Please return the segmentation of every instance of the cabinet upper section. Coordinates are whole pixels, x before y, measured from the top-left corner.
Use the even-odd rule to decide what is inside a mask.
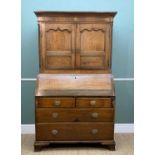
[[[39,30],[39,37],[40,73],[47,73],[68,71],[78,71],[76,70],[83,71],[95,71],[99,70],[107,72],[111,72],[112,36],[112,28],[113,18],[117,12],[46,12],[40,11],[42,12],[35,12],[38,18]]]

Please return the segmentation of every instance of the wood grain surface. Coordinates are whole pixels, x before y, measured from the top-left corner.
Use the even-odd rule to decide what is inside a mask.
[[[75,107],[75,98],[69,97],[71,98],[57,97],[40,97],[42,98],[37,98],[37,106],[38,108],[42,108],[55,107],[55,108],[58,107],[64,108],[71,107]]]
[[[112,75],[110,74],[39,74],[37,78],[36,96],[114,96],[114,92]]]
[[[113,123],[90,123],[84,122],[86,123],[54,123],[50,124],[46,123],[42,124],[37,124],[36,127],[36,140],[39,141],[57,141],[62,140],[67,141],[71,140],[76,141],[80,141],[85,140],[83,141],[94,140],[113,140]],[[56,131],[58,133],[53,133],[52,131]]]
[[[116,12],[61,12],[37,11],[35,13],[38,19],[39,37],[39,74],[37,78],[35,97],[35,125],[36,137],[33,150],[38,151],[43,147],[52,142],[59,143],[59,142],[72,143],[77,143],[81,142],[90,143],[100,143],[103,145],[107,145],[110,150],[115,150],[114,130],[115,98],[115,91],[112,74],[111,73],[112,51],[112,35],[113,19],[116,14]]]
[[[98,13],[88,12],[73,12],[75,13],[67,12],[60,12],[62,13],[56,12],[42,11],[40,12],[34,12],[37,16],[39,28],[39,45],[40,67],[40,72],[44,73],[45,72],[49,72],[53,70],[74,70],[78,69],[99,70],[101,69],[105,71],[111,71],[111,64],[112,42],[112,27],[113,19],[117,12],[102,12]]]
[[[81,98],[80,97],[76,99],[76,107],[84,108],[88,107],[87,108],[91,107],[92,109],[92,107],[95,108],[111,108],[113,107],[112,102],[112,98],[108,98],[104,97],[106,98],[100,98],[102,97],[98,98],[93,97],[85,98],[87,97],[83,98],[85,97]]]
[[[61,122],[113,122],[114,118],[114,109],[112,108],[81,108],[83,109],[75,108],[64,108],[66,109],[62,108],[38,108],[36,112],[36,115],[37,123],[44,123]]]

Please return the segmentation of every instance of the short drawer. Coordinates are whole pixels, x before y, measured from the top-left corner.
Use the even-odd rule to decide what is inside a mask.
[[[112,99],[110,98],[77,98],[76,103],[76,107],[82,107],[80,108],[87,107],[98,107],[109,108],[113,107],[112,103]]]
[[[53,123],[51,124],[36,124],[36,140],[45,141],[76,141],[99,140],[112,140],[113,138],[113,123]]]
[[[69,107],[75,107],[75,98],[54,98],[48,97],[50,98],[46,97],[40,97],[42,98],[37,98],[37,107],[40,108],[56,107],[64,107],[62,108]]]
[[[75,109],[71,108],[63,109],[65,108],[38,108],[36,111],[36,119],[37,123],[44,123],[61,122],[113,122],[114,120],[114,109],[112,108],[76,108]]]

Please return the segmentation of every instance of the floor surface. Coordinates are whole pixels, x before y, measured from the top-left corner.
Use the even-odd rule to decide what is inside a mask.
[[[116,147],[116,151],[110,151],[104,148],[98,147],[90,147],[89,145],[85,146],[79,146],[77,147],[73,146],[48,148],[44,149],[43,150],[39,152],[35,152],[33,151],[34,135],[30,134],[25,134],[21,136],[22,150],[22,155],[133,155],[134,149],[134,135],[132,134],[115,134]]]

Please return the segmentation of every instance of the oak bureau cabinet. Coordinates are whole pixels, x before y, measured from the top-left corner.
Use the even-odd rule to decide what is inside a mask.
[[[112,51],[112,33],[113,19],[117,12],[61,12],[37,11],[35,13],[38,19],[39,37],[39,73],[37,77],[35,96],[35,140],[34,147],[35,151],[41,150],[43,147],[53,143],[100,143],[104,145],[107,145],[110,150],[115,150],[114,132],[115,114],[115,88],[111,71]]]

